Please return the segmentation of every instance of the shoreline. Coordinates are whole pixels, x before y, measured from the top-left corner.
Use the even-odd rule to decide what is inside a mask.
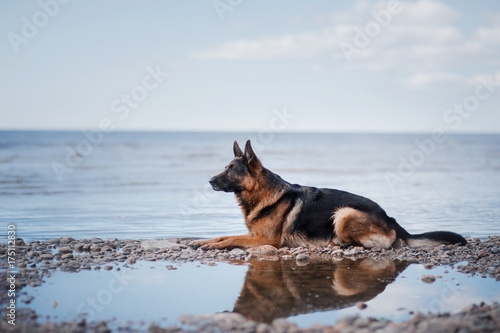
[[[118,262],[123,263],[125,267],[132,267],[138,261],[162,261],[180,265],[187,262],[195,262],[211,266],[221,262],[239,263],[257,261],[296,261],[300,266],[319,261],[337,261],[344,258],[355,260],[366,258],[377,260],[405,261],[411,263],[418,263],[429,269],[438,266],[453,266],[459,272],[469,275],[475,275],[500,281],[500,234],[485,239],[469,238],[467,246],[443,245],[433,248],[364,249],[360,247],[351,247],[344,249],[337,246],[331,246],[318,248],[314,247],[285,248],[277,249],[271,246],[263,246],[246,250],[239,249],[227,250],[206,250],[192,248],[186,245],[191,239],[140,240],[101,239],[97,238],[76,240],[68,237],[26,243],[22,240],[16,240],[16,265],[19,271],[16,275],[16,291],[21,291],[24,286],[40,286],[53,271],[77,272],[88,270],[105,270],[120,269],[110,264]],[[339,319],[334,326],[310,327],[314,331],[350,332],[354,329],[364,329],[370,332],[382,329],[397,332],[412,329],[417,332],[431,331],[433,327],[464,329],[464,332],[471,331],[493,332],[500,329],[500,304],[494,303],[489,305],[484,304],[474,305],[465,303],[463,312],[452,314],[426,314],[416,313],[410,320],[398,323],[375,318],[364,319],[354,316]],[[263,332],[283,331],[306,332],[308,329],[300,329],[293,323],[284,319],[276,319],[271,323],[266,324],[253,322],[236,313],[219,313],[205,316],[184,316],[178,321],[190,327],[189,331],[200,332],[224,331]],[[36,315],[32,310],[24,311],[21,304],[17,314],[16,327],[5,322],[6,315],[5,311],[8,300],[6,291],[0,295],[3,319],[0,323],[0,330],[16,332],[26,331],[81,332],[109,332],[106,322],[87,322],[83,319],[67,322],[41,324],[36,322]],[[9,248],[3,242],[0,246],[0,269],[2,270],[0,284],[5,290],[9,290],[7,253]],[[184,332],[183,328],[167,327],[161,328],[152,324],[147,332]]]

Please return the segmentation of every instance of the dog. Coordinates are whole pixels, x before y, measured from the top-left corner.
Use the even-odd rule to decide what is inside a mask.
[[[245,217],[246,226],[249,232],[245,235],[219,237],[211,239],[191,242],[190,245],[207,249],[225,249],[240,248],[245,249],[265,245],[271,245],[275,247],[324,246],[331,244],[342,246],[356,245],[366,248],[387,248],[406,246],[434,246],[442,244],[454,244],[467,245],[466,241],[461,235],[446,231],[437,231],[411,235],[391,217],[375,202],[367,198],[341,190],[303,186],[289,183],[276,174],[265,168],[252,149],[250,140],[247,140],[244,153],[235,140],[233,147],[234,159],[226,166],[224,171],[211,178],[209,182],[214,190],[234,193]]]
[[[239,313],[248,319],[258,322],[270,323],[275,319],[322,311],[326,311],[353,306],[360,302],[366,302],[374,298],[385,290],[388,285],[395,281],[399,274],[409,266],[410,262],[388,259],[359,258],[355,260],[347,259],[340,261],[312,261],[304,266],[298,265],[292,260],[270,261],[250,261],[243,286],[238,298],[233,308],[233,312]]]

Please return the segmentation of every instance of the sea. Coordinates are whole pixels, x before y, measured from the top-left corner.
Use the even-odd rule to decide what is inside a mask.
[[[232,193],[214,192],[207,181],[233,159],[232,145],[236,139],[243,148],[248,138],[264,166],[291,183],[340,189],[368,197],[377,202],[406,229],[411,233],[439,230],[449,230],[468,236],[481,238],[500,233],[500,135],[365,134],[277,133],[119,132],[105,133],[93,131],[0,131],[0,242],[6,242],[9,230],[15,229],[16,237],[29,241],[69,236],[78,239],[94,237],[128,239],[167,238],[203,238],[246,233],[243,216]]]

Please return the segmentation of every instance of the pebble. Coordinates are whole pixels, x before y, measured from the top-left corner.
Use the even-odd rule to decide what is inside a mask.
[[[296,258],[297,261],[308,261],[310,260],[310,256],[308,254],[302,253],[300,254],[298,254]]]
[[[113,248],[111,247],[112,246],[106,245],[102,247],[101,250],[102,253],[109,252],[113,251]]]
[[[422,275],[421,279],[423,283],[431,284],[435,282],[436,278],[434,275]]]
[[[51,254],[41,254],[40,257],[40,259],[45,261],[49,261],[53,260],[54,256]]]
[[[99,244],[92,244],[89,249],[90,249],[91,252],[100,252],[102,248],[103,247]]]
[[[64,244],[68,244],[75,241],[72,237],[64,237],[59,240],[59,244],[64,245]]]
[[[362,302],[358,302],[357,305],[358,309],[363,310],[367,308],[367,304]]]
[[[251,248],[246,251],[250,254],[253,254],[257,256],[270,256],[277,255],[279,251],[278,250],[276,247],[269,245],[262,245],[262,246]]]
[[[70,247],[66,246],[62,247],[60,247],[58,252],[63,254],[72,253],[73,251]]]
[[[141,243],[141,248],[147,251],[153,251],[161,249],[176,250],[183,249],[187,248],[187,245],[173,242],[170,240],[146,240]]]
[[[247,254],[247,252],[245,250],[237,248],[235,248],[229,252],[230,255],[236,257],[246,256]]]

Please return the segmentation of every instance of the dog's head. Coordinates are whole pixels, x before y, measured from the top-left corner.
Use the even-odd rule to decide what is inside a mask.
[[[252,149],[250,139],[246,143],[244,153],[240,148],[237,142],[235,141],[233,146],[234,158],[225,168],[225,170],[217,175],[211,178],[209,182],[215,191],[234,192],[251,191],[257,183],[258,177],[262,169],[262,165]]]

